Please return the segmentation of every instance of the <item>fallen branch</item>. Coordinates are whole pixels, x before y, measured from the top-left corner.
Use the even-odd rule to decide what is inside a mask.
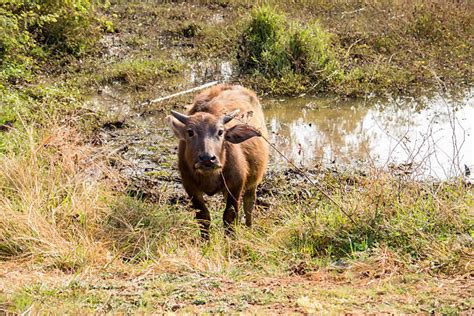
[[[207,83],[203,85],[190,89],[180,92],[167,96],[158,98],[156,99],[146,101],[140,104],[140,106],[143,106],[148,105],[153,103],[157,103],[168,99],[182,95],[193,92],[210,87],[214,85],[218,84],[218,81],[212,81],[214,82]]]

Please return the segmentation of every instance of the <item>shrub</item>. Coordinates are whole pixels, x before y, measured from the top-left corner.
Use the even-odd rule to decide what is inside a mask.
[[[277,86],[290,85],[299,88],[292,92],[304,90],[311,80],[316,80],[323,86],[340,75],[339,66],[331,45],[331,35],[327,32],[316,22],[306,27],[297,23],[289,25],[285,17],[276,13],[270,7],[261,7],[253,11],[251,20],[243,33],[238,57],[239,63],[243,71],[254,75],[258,74],[264,82],[272,81],[271,86]],[[273,92],[282,93],[282,89],[276,88]],[[291,78],[298,82],[288,82]]]
[[[294,31],[291,32],[291,36],[288,45],[288,55],[291,61],[293,72],[315,76],[315,72],[322,72],[328,75],[332,72],[337,70],[337,63],[335,62],[334,55],[330,46],[330,34],[324,31],[318,23],[315,23],[306,28],[299,25],[293,26]]]
[[[97,8],[108,4],[103,0],[74,0],[60,1],[48,0],[44,1],[34,0],[5,0],[0,5],[0,79],[14,83],[20,80],[28,80],[38,61],[50,55],[70,54],[78,56],[86,52],[97,40],[100,33],[100,20],[97,16]]]
[[[22,16],[0,7],[0,81],[4,81],[8,80],[15,81],[16,79],[28,74],[33,63],[32,61],[31,50],[36,47],[31,35],[27,30],[21,28],[22,22]]]
[[[285,39],[284,34],[286,26],[286,21],[285,17],[277,14],[269,7],[264,6],[254,10],[252,14],[252,18],[242,35],[242,42],[238,57],[241,68],[245,70],[256,70],[267,76],[281,76],[284,72],[289,70],[289,61],[285,53]]]

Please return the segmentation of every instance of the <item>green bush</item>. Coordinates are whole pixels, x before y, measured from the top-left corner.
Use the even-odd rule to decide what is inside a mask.
[[[31,50],[36,47],[31,35],[27,30],[21,27],[23,23],[24,15],[14,13],[14,12],[7,10],[2,6],[0,9],[0,82],[4,82],[4,80],[14,80],[23,76],[24,75],[28,74],[33,64]]]
[[[49,0],[4,0],[0,5],[0,78],[2,82],[9,81],[14,83],[20,80],[29,80],[39,61],[50,55],[70,54],[78,56],[86,52],[97,40],[100,33],[100,19],[96,16],[97,8],[108,4],[103,0],[67,0],[63,1]]]
[[[269,8],[264,6],[254,10],[252,14],[252,18],[243,33],[242,38],[242,44],[238,56],[240,67],[248,71],[258,71],[267,76],[281,76],[290,69],[290,64],[285,51],[285,39],[286,20],[284,16],[279,15]]]
[[[339,71],[338,65],[331,47],[330,34],[323,30],[318,23],[314,23],[306,28],[299,25],[294,25],[288,45],[288,55],[290,59],[293,71],[297,73],[305,74],[311,77],[324,77],[321,79],[329,78]]]
[[[274,87],[273,92],[282,93],[280,87],[287,91],[284,87],[289,86],[298,87],[297,91],[305,90],[311,81],[317,81],[323,87],[340,76],[341,72],[331,44],[331,35],[327,32],[316,22],[306,26],[295,24],[290,25],[284,16],[280,15],[268,7],[264,6],[253,11],[251,20],[243,32],[238,57],[240,67],[245,72],[259,77],[266,87]],[[289,79],[298,80],[290,83]]]

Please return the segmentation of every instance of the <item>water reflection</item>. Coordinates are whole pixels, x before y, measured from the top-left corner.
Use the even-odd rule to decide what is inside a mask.
[[[320,164],[326,165],[334,163],[372,165],[385,168],[398,169],[415,177],[433,177],[443,179],[458,175],[464,171],[464,165],[474,168],[474,134],[474,122],[472,118],[474,114],[473,89],[462,98],[445,100],[439,95],[417,99],[403,98],[341,101],[321,98],[314,99],[300,98],[281,102],[268,100],[264,102],[265,113],[271,135],[270,140],[295,164],[310,167]],[[272,155],[274,165],[287,165],[286,161],[277,155]]]

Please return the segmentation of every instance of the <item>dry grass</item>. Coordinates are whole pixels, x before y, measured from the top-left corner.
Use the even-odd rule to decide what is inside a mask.
[[[472,224],[472,192],[461,183],[428,184],[402,180],[379,172],[366,176],[344,175],[324,175],[319,181],[327,192],[350,212],[349,217],[345,215],[315,187],[303,179],[290,173],[285,176],[272,174],[263,187],[261,196],[271,204],[270,208],[257,210],[258,224],[252,231],[240,227],[234,239],[224,239],[220,219],[220,204],[214,204],[213,238],[209,245],[200,243],[192,213],[186,205],[169,203],[165,193],[160,203],[150,203],[113,192],[125,188],[123,180],[107,166],[107,158],[100,149],[86,143],[79,132],[72,127],[61,127],[53,124],[49,129],[36,131],[25,126],[24,131],[14,130],[9,135],[12,146],[0,159],[2,197],[0,201],[1,216],[0,245],[2,259],[27,258],[43,267],[76,270],[91,265],[109,265],[117,261],[136,263],[150,260],[166,270],[178,270],[220,274],[239,273],[248,270],[276,273],[281,273],[302,265],[308,269],[339,258],[353,258],[361,254],[377,257],[371,250],[387,247],[400,257],[406,267],[415,262],[427,269],[457,274],[469,270],[470,228]]]
[[[50,128],[37,130],[26,125],[21,130],[13,130],[8,134],[10,148],[6,148],[6,153],[0,155],[0,211],[0,255],[3,260],[14,258],[28,258],[45,266],[69,270],[85,264],[104,261],[107,253],[104,236],[101,226],[104,218],[110,211],[107,205],[111,195],[101,180],[109,176],[111,172],[105,165],[97,149],[85,143],[80,133],[73,127],[58,126],[53,124]]]

